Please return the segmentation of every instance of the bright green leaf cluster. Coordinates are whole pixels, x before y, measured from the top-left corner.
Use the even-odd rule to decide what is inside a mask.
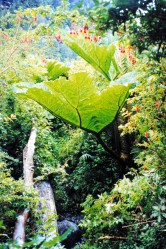
[[[100,46],[90,41],[85,40],[83,36],[78,36],[80,37],[75,36],[77,37],[69,37],[65,39],[65,43],[76,53],[85,60],[98,71],[106,77],[110,82],[111,78],[111,75],[110,77],[109,70],[112,62],[117,75],[119,72],[118,67],[114,58],[114,54],[116,49],[115,45],[111,44],[107,46]]]
[[[54,115],[60,117],[68,122],[88,131],[98,133],[102,131],[105,127],[113,121],[117,114],[121,109],[124,103],[130,89],[132,85],[125,86],[121,85],[117,85],[109,86],[101,92],[99,92],[98,88],[94,85],[93,78],[88,76],[85,72],[82,72],[72,75],[68,80],[61,77],[61,78],[56,80],[38,84],[32,85],[25,83],[21,83],[16,90],[17,92],[30,98],[34,100],[40,104]]]

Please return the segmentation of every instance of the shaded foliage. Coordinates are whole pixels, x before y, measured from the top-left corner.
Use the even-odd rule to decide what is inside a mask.
[[[105,3],[92,12],[92,17],[100,27],[101,31],[109,27],[114,31],[118,30],[117,36],[114,38],[108,34],[104,39],[95,35],[95,31],[86,24],[87,18],[80,17],[78,10],[70,11],[66,0],[63,6],[52,12],[50,8],[28,9],[23,12],[18,11],[15,17],[8,15],[3,18],[1,33],[1,81],[0,92],[1,96],[0,105],[0,155],[1,161],[0,186],[0,208],[1,248],[7,248],[5,241],[12,237],[12,231],[14,224],[14,220],[18,213],[27,206],[31,208],[37,204],[38,199],[34,192],[25,192],[22,178],[22,151],[27,141],[31,127],[35,124],[38,130],[38,136],[36,144],[35,167],[35,181],[49,180],[53,183],[59,213],[65,212],[80,212],[82,208],[85,216],[82,225],[87,241],[78,248],[109,249],[130,249],[134,247],[141,249],[154,249],[165,248],[165,220],[166,216],[165,203],[165,77],[165,68],[163,59],[158,63],[152,60],[153,55],[158,59],[164,55],[165,30],[164,25],[165,3],[162,1],[140,1],[113,1],[111,6]],[[45,89],[55,83],[64,95],[69,91],[70,95],[68,101],[74,103],[77,95],[70,88],[73,82],[73,75],[82,75],[85,80],[85,68],[89,78],[93,77],[94,85],[99,96],[109,84],[121,86],[125,83],[134,83],[138,84],[132,92],[126,108],[122,110],[122,116],[126,119],[121,124],[120,128],[124,135],[132,134],[132,153],[135,163],[135,169],[128,173],[129,167],[123,168],[103,150],[101,137],[108,146],[118,153],[118,157],[129,163],[126,159],[125,152],[129,153],[130,143],[123,147],[123,137],[119,138],[120,131],[118,131],[119,120],[106,127],[107,122],[99,128],[92,121],[93,132],[101,133],[101,127],[105,128],[98,141],[90,134],[86,134],[82,130],[74,128],[49,114],[31,101],[19,100],[8,91],[9,86],[21,81],[28,82],[33,82],[36,87],[41,86]],[[59,25],[71,29],[72,36],[68,36],[68,45],[92,66],[88,65],[81,60],[71,63],[77,57],[70,54],[69,61],[64,61],[66,65],[73,65],[71,70],[51,59],[55,56],[62,62],[68,53],[61,39],[64,32],[59,33]],[[35,217],[31,218],[27,231],[29,238],[36,234],[36,228],[31,228]],[[85,31],[87,43],[82,42],[77,37],[77,24],[79,29],[83,25],[79,34]],[[26,245],[31,248],[40,247],[42,243],[35,238]],[[129,36],[132,36],[132,44],[136,44],[140,51],[144,51],[143,55],[136,55],[134,49],[130,45]],[[110,109],[105,108],[98,116],[102,121],[107,113],[110,118]],[[53,238],[52,241],[44,241],[45,245],[49,247],[58,242],[59,238]],[[139,85],[137,79],[137,73],[131,72],[136,66],[139,70]],[[83,91],[86,97],[87,86],[83,80]],[[110,51],[106,49],[111,42],[115,42]],[[114,102],[114,96],[109,95],[107,99]],[[101,60],[110,56],[106,64]],[[121,102],[118,114],[125,101]],[[89,98],[94,97],[95,93],[93,91]],[[94,104],[93,115],[97,112]],[[111,60],[115,55],[116,63]],[[69,87],[63,82],[70,82]],[[92,59],[97,55],[96,62]],[[40,22],[44,17],[44,23]],[[123,40],[122,34],[126,34]],[[90,39],[94,44],[90,45]],[[63,83],[64,87],[59,88]],[[130,32],[125,33],[125,29]],[[45,86],[43,82],[47,82]]]
[[[94,10],[90,11],[90,15],[93,20],[97,23],[97,27],[102,30],[106,30],[111,29],[114,33],[115,31],[122,32],[129,31],[130,36],[132,44],[137,46],[141,53],[144,49],[148,50],[149,46],[153,46],[156,45],[157,47],[153,52],[154,57],[158,59],[165,56],[166,26],[166,21],[165,17],[166,13],[166,2],[163,0],[154,0],[156,1],[148,0],[136,1],[130,0],[132,1],[111,1],[111,5],[106,6],[103,3],[103,8],[104,12],[101,11],[102,6],[99,2]]]
[[[103,192],[108,191],[112,188],[113,184],[119,179],[120,172],[119,171],[119,167],[116,161],[108,157],[107,153],[106,153],[98,142],[94,140],[93,136],[89,134],[84,134],[81,144],[76,153],[71,153],[67,156],[66,167],[65,167],[67,175],[62,180],[58,178],[62,176],[56,176],[52,180],[54,187],[55,191],[55,195],[57,202],[57,208],[60,214],[67,212],[75,213],[80,212],[81,208],[80,205],[85,199],[88,194],[91,194],[95,197]]]
[[[166,162],[165,151],[165,124],[164,120],[165,114],[165,73],[163,69],[164,64],[153,61],[149,61],[147,57],[142,57],[142,73],[139,79],[141,83],[132,91],[133,95],[128,101],[130,108],[122,110],[122,115],[128,119],[127,123],[118,127],[123,130],[123,134],[135,134],[135,140],[132,151],[135,163],[141,168],[127,173],[125,177],[117,182],[110,194],[104,193],[96,199],[89,195],[83,205],[85,216],[82,225],[85,229],[85,235],[89,239],[81,248],[88,248],[88,246],[93,244],[94,248],[133,248],[133,240],[135,248],[162,248],[165,243],[165,220],[166,216],[165,201],[165,166]]]

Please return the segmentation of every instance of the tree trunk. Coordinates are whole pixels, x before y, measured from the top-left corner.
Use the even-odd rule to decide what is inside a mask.
[[[25,209],[23,213],[24,214],[19,215],[17,218],[16,224],[15,226],[15,230],[13,236],[13,240],[17,242],[18,245],[23,246],[23,245],[25,241],[25,225],[29,214],[29,210],[27,209]]]
[[[31,133],[28,142],[23,151],[23,172],[25,188],[28,189],[33,186],[33,182],[34,166],[33,157],[35,149],[36,134],[37,132],[36,128],[33,127],[31,131]]]
[[[40,218],[42,222],[42,229],[46,234],[46,238],[55,236],[58,234],[57,221],[56,216],[57,218],[57,213],[55,203],[53,192],[52,188],[49,182],[43,181],[44,182],[39,182],[35,184],[35,187],[38,191],[40,200],[39,207],[37,211],[38,212],[40,213]],[[35,128],[32,128],[30,136],[28,142],[23,151],[23,172],[25,188],[27,190],[34,186],[33,185],[34,164],[33,159],[35,148],[36,135],[37,131]],[[20,249],[23,249],[23,247],[25,240],[25,227],[29,214],[29,210],[25,209],[23,213],[18,216],[17,219],[14,232],[13,239],[20,247]],[[49,225],[46,224],[49,219]],[[10,249],[14,249],[14,247],[10,247]],[[52,248],[56,248],[58,247],[54,247]],[[50,233],[49,231],[50,228]]]
[[[31,131],[30,136],[28,142],[23,151],[23,167],[24,179],[25,189],[28,189],[33,186],[33,181],[34,167],[33,158],[35,147],[36,135],[37,131],[36,128],[33,127]],[[21,245],[20,249],[22,249],[25,241],[25,227],[27,219],[29,215],[29,210],[27,209],[25,209],[22,214],[20,214],[17,218],[16,225],[15,223],[15,228],[14,232],[13,239],[20,247]],[[10,249],[14,249],[14,247],[10,247]]]

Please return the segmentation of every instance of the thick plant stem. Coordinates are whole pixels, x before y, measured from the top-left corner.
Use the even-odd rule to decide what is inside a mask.
[[[99,143],[101,144],[105,151],[109,153],[112,158],[117,160],[120,164],[125,166],[126,164],[117,153],[110,149],[104,142],[99,134],[95,134],[96,137]]]

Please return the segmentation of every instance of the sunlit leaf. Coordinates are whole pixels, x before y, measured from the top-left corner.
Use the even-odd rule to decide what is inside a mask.
[[[125,85],[125,84],[127,85],[132,83],[137,84],[138,82],[137,78],[139,73],[136,71],[132,72],[130,72],[123,75],[115,81],[110,82],[110,85],[116,84],[117,85],[121,84]]]
[[[131,87],[131,85],[126,86],[120,85],[115,85],[106,87],[103,91],[99,91],[98,87],[94,83],[94,79],[84,72],[81,72],[71,75],[69,79],[62,77],[56,80],[43,83],[36,84],[22,83],[15,88],[15,92],[32,99],[37,102],[45,108],[54,115],[68,122],[85,130],[92,132],[99,133],[108,125],[114,120],[117,114],[121,109],[128,95],[129,90]]]
[[[49,79],[50,80],[54,80],[56,79],[63,74],[64,74],[70,69],[63,64],[59,62],[55,61],[51,62],[51,61],[47,63],[47,75]]]
[[[65,39],[65,43],[76,53],[86,61],[98,71],[104,75],[110,82],[111,78],[111,75],[110,77],[109,70],[112,62],[117,75],[119,73],[118,71],[118,67],[114,58],[115,48],[116,47],[112,44],[108,45],[99,45],[95,43],[94,43],[87,39],[85,40],[83,36],[73,36]]]

